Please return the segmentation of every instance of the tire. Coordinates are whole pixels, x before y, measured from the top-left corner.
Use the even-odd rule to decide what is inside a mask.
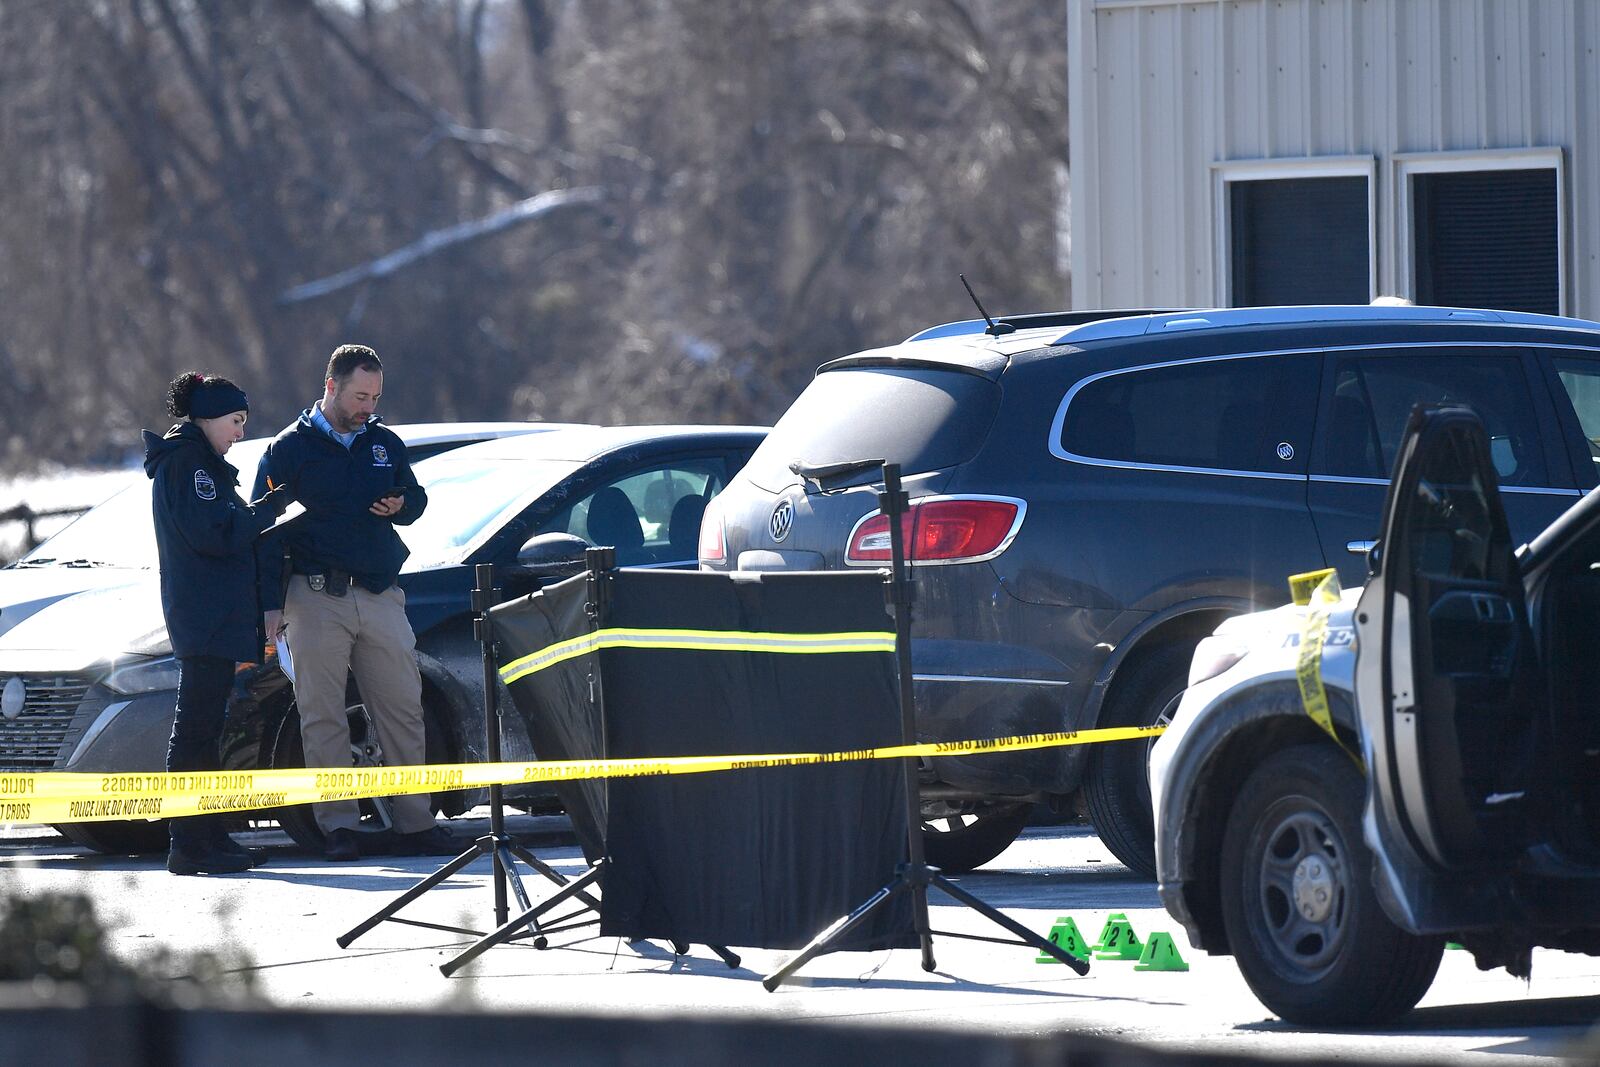
[[[948,873],[963,873],[972,871],[1000,855],[1020,834],[1031,814],[1032,805],[1028,803],[977,801],[958,805],[925,802],[923,806],[922,827],[925,857],[928,863]]]
[[[1127,740],[1091,746],[1084,783],[1085,808],[1103,844],[1122,863],[1141,878],[1156,878],[1153,811],[1148,778],[1148,756],[1155,737],[1141,740]],[[1098,726],[1150,726],[1168,720],[1185,687],[1194,646],[1185,643],[1161,647],[1140,662],[1102,714]]]
[[[1409,1011],[1422,998],[1438,969],[1445,939],[1413,935],[1395,926],[1381,909],[1371,885],[1371,856],[1360,836],[1365,783],[1349,756],[1327,744],[1290,747],[1265,760],[1245,782],[1228,817],[1221,857],[1220,902],[1229,945],[1249,986],[1264,1005],[1287,1022],[1314,1025],[1365,1025],[1390,1021]]]
[[[326,837],[315,819],[312,804],[276,808],[271,814],[283,831],[304,850],[320,855],[326,848]],[[376,766],[383,762],[375,741],[369,746],[364,739],[371,735],[371,725],[352,680],[347,694],[347,708],[352,740],[351,766]],[[272,749],[271,766],[275,768],[303,768],[305,763],[297,704],[291,703],[281,723]],[[442,762],[448,755],[442,732],[432,711],[424,705],[425,759],[429,762]],[[392,824],[385,797],[359,801],[363,828],[376,832],[390,828]],[[432,794],[431,807],[437,815],[443,794]]]
[[[112,855],[141,855],[167,852],[169,847],[168,821],[164,820],[148,821],[139,820],[75,823],[58,825],[53,828],[71,841],[95,852]]]

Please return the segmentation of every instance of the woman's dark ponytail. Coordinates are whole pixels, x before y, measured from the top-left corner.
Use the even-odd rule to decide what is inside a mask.
[[[167,398],[167,412],[175,418],[183,418],[189,416],[194,389],[207,377],[199,372],[189,371],[169,382]]]

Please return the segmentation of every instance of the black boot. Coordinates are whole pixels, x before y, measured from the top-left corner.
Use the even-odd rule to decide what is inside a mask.
[[[266,857],[264,849],[246,847],[231,837],[220,818],[210,822],[209,841],[214,850],[222,855],[243,857],[249,860],[254,867],[265,863]]]
[[[202,816],[198,819],[174,819],[169,822],[171,843],[167,863],[168,872],[181,875],[237,873],[250,870],[254,864],[247,855],[234,855],[223,852],[212,841],[210,828]]]

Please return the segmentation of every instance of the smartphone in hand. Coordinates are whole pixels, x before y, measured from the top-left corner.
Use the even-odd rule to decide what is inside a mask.
[[[395,486],[385,490],[371,501],[371,505],[375,506],[386,500],[398,498],[403,499],[406,493],[408,487],[404,486]]]

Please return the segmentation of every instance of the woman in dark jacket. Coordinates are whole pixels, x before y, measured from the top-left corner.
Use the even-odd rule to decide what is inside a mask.
[[[168,411],[181,421],[161,437],[144,430],[145,470],[154,483],[152,495],[163,611],[180,673],[176,712],[166,763],[168,772],[210,771],[219,769],[221,732],[237,662],[260,659],[254,542],[288,504],[282,489],[248,505],[237,495],[238,472],[222,457],[243,435],[249,407],[245,393],[226,378],[189,372],[169,385]],[[219,816],[196,816],[170,820],[169,871],[177,874],[226,873],[246,870],[254,865],[254,857],[227,834]]]

